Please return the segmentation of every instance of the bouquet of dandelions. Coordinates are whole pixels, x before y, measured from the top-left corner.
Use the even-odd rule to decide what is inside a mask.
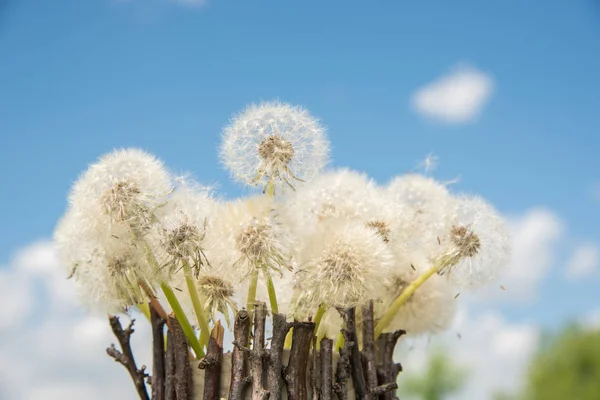
[[[75,182],[69,197],[69,207],[54,233],[60,256],[86,304],[108,311],[110,325],[121,346],[120,352],[113,344],[106,352],[128,369],[141,399],[149,399],[145,383],[150,383],[153,399],[229,398],[278,399],[285,396],[292,399],[347,397],[394,399],[399,365],[393,362],[394,347],[400,335],[442,332],[453,319],[458,289],[483,284],[508,260],[508,239],[503,219],[482,198],[451,195],[446,186],[424,176],[412,174],[397,177],[382,188],[363,174],[346,169],[322,172],[328,160],[329,144],[322,127],[306,110],[278,102],[251,106],[235,117],[223,131],[220,158],[236,180],[262,190],[261,194],[230,201],[217,200],[210,189],[182,177],[173,177],[155,157],[136,149],[117,150],[100,158]],[[129,343],[133,322],[124,329],[115,314],[124,313],[136,308],[151,321],[153,336],[153,377],[136,365]],[[234,337],[231,358],[222,356],[224,329],[221,319]],[[272,337],[265,340],[265,324],[270,310]],[[202,383],[192,370],[193,364],[205,370]]]

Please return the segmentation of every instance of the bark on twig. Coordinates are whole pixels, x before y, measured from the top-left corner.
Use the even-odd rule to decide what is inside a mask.
[[[351,308],[345,311],[345,315],[346,329],[343,331],[346,343],[351,341],[352,345],[350,348],[350,362],[353,382],[357,399],[363,399],[367,393],[367,386],[364,374],[360,351],[359,350],[356,330],[355,309]]]
[[[149,398],[145,384],[145,378],[149,376],[145,371],[145,365],[140,369],[137,368],[130,344],[130,338],[133,332],[134,319],[132,319],[128,328],[124,329],[122,327],[118,317],[112,315],[109,319],[110,326],[121,347],[121,351],[117,350],[113,343],[105,352],[117,362],[123,365],[128,371],[131,377],[141,400],[149,400]]]
[[[307,400],[306,375],[310,348],[315,326],[315,322],[293,322],[292,344],[290,352],[290,357],[288,365],[285,369],[284,375],[288,386],[288,400]]]
[[[254,329],[253,348],[249,355],[250,361],[250,374],[252,381],[252,400],[266,400],[270,393],[264,388],[263,383],[264,360],[266,357],[267,353],[264,347],[265,335],[265,323],[267,311],[265,302],[257,302],[255,306],[254,321]]]
[[[321,358],[318,350],[317,349],[317,337],[313,335],[312,342],[312,358],[311,375],[312,397],[313,400],[319,400],[321,395]]]
[[[246,310],[242,310],[237,313],[234,325],[234,346],[232,356],[231,379],[229,395],[229,400],[242,400],[244,390],[247,384],[246,376],[247,352],[242,350],[240,347],[244,348],[248,348],[249,344],[249,334],[250,318],[248,313]]]
[[[333,391],[337,396],[339,400],[346,400],[348,396],[347,395],[347,383],[350,378],[350,359],[351,349],[354,345],[354,342],[347,340],[348,336],[344,329],[342,331],[346,339],[344,345],[344,347],[340,349],[340,358],[339,358],[336,370],[336,382],[333,387]]]
[[[285,339],[288,332],[292,325],[286,321],[286,316],[282,314],[274,314],[272,318],[273,322],[273,333],[271,341],[271,346],[269,352],[267,375],[267,386],[270,393],[269,400],[280,400],[282,391],[284,387],[283,372],[283,351]]]
[[[365,398],[369,400],[374,400],[376,396],[373,391],[378,387],[377,370],[375,356],[374,322],[373,305],[373,301],[369,301],[367,305],[362,307],[363,327],[363,354],[366,376],[367,392]]]
[[[399,330],[392,333],[382,333],[377,340],[377,346],[376,357],[378,366],[377,371],[378,371],[379,385],[393,384],[397,386],[396,383],[398,373],[402,371],[402,367],[400,363],[394,363],[393,358],[395,347],[399,338],[407,332],[403,330]],[[380,400],[397,400],[398,398],[394,391],[388,391],[380,395]]]
[[[165,368],[164,327],[166,322],[153,307],[150,307],[151,322],[153,341],[153,361],[152,382],[151,386],[152,390],[152,400],[165,400]]]
[[[332,360],[333,356],[333,340],[326,338],[322,338],[320,344],[321,383],[321,400],[332,400],[333,388],[332,384],[333,374],[332,368],[333,362]]]
[[[218,320],[211,332],[206,356],[200,362],[198,367],[205,370],[204,389],[203,400],[217,400],[220,398],[219,393],[222,362],[224,329]]]
[[[167,345],[165,365],[165,400],[176,400],[175,387],[175,355],[174,346],[173,333],[170,328],[167,332]]]
[[[169,317],[169,324],[173,333],[172,337],[173,343],[175,367],[174,385],[177,400],[192,400],[192,377],[190,361],[189,346],[183,330],[172,313]]]

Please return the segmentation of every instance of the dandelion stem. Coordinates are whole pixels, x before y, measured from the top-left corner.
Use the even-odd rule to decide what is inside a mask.
[[[339,350],[338,351],[343,348],[344,348],[345,342],[345,338],[342,332],[341,331],[338,335],[336,342],[335,348]]]
[[[253,313],[256,301],[256,296],[258,281],[258,271],[255,271],[250,277],[248,292],[247,302],[247,306],[246,308],[249,314],[250,320],[251,321],[250,326],[250,332],[252,328]]]
[[[205,354],[199,341],[195,334],[193,329],[182,308],[173,290],[169,284],[165,282],[161,283],[161,288],[175,314],[175,316],[181,327],[190,345],[194,351],[197,358],[203,358]]]
[[[150,316],[150,309],[148,304],[144,302],[145,303],[141,303],[137,304],[137,306],[141,313],[149,320],[151,319]]]
[[[323,303],[319,306],[319,307],[315,316],[314,323],[315,321],[315,329],[314,333],[317,334],[320,324],[325,313],[327,309],[327,305]]]
[[[278,305],[277,298],[273,281],[271,275],[267,269],[265,268],[263,271],[265,275],[266,280],[266,284],[268,292],[271,309],[271,310],[273,314],[277,314],[279,313],[278,309]]]
[[[267,184],[266,192],[269,197],[274,197],[275,191],[275,186],[273,182],[271,181],[270,180]]]
[[[285,339],[284,346],[285,349],[290,349],[292,344],[293,332],[293,326],[288,332]]]
[[[203,306],[192,277],[190,265],[187,261],[183,261],[183,267],[186,283],[198,322],[200,329],[200,343],[203,348],[208,346],[208,341],[210,336],[210,330]]]
[[[376,325],[375,330],[375,339],[377,339],[384,329],[389,325],[400,308],[422,284],[439,270],[439,265],[436,263],[424,273],[418,277],[408,286],[401,293],[394,301]]]

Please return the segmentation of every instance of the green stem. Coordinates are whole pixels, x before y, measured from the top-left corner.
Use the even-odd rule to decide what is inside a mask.
[[[408,286],[401,293],[394,301],[376,325],[375,330],[375,339],[377,339],[384,329],[389,325],[400,308],[420,286],[440,269],[437,263],[424,273],[418,277]]]
[[[258,271],[255,271],[250,277],[248,292],[247,301],[247,311],[250,318],[250,322],[249,326],[250,332],[252,332],[254,307],[256,302],[256,296],[258,281]]]
[[[189,292],[200,329],[200,343],[203,348],[207,348],[210,330],[203,306],[198,294],[198,292],[193,280],[189,263],[186,261],[183,262],[183,269],[187,287]]]
[[[203,358],[205,354],[199,341],[176,296],[171,287],[167,282],[162,282],[160,286],[175,314],[175,316],[181,327],[190,345],[194,351],[197,358]]]
[[[342,332],[341,331],[338,335],[336,342],[335,347],[338,351],[343,348],[345,344],[345,340],[344,336]]]
[[[316,335],[323,317],[328,308],[326,304],[322,303],[319,307],[315,316],[314,323],[315,321],[315,325],[314,334]]]
[[[278,314],[279,313],[278,309],[278,305],[275,288],[274,285],[272,278],[268,270],[266,268],[263,270],[266,278],[266,282],[269,298],[272,313],[274,314]]]
[[[293,332],[293,326],[288,332],[285,339],[284,346],[285,349],[290,349],[292,344]]]
[[[148,304],[144,302],[145,303],[141,303],[137,304],[137,306],[141,313],[150,321],[150,309]]]

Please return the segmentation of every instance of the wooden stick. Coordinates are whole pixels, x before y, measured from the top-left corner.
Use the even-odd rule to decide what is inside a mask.
[[[237,313],[234,324],[234,346],[232,356],[231,380],[228,400],[242,400],[244,390],[248,383],[246,379],[247,363],[248,355],[247,351],[242,350],[242,348],[248,348],[249,342],[250,316],[246,310],[242,310]]]
[[[205,370],[204,389],[203,400],[219,400],[220,381],[222,364],[224,328],[221,325],[218,320],[211,332],[208,345],[207,353],[204,359],[199,363],[198,367]]]
[[[134,331],[133,327],[135,320],[132,319],[128,328],[124,329],[122,327],[118,317],[112,315],[109,319],[109,323],[114,334],[118,340],[122,351],[117,350],[113,343],[109,348],[106,349],[107,354],[117,362],[121,364],[127,369],[136,388],[138,394],[141,400],[149,400],[149,398],[145,384],[145,378],[149,376],[145,371],[146,367],[144,366],[140,369],[137,368],[130,344],[130,338]]]
[[[150,313],[152,329],[153,343],[153,360],[152,383],[152,400],[165,400],[165,353],[164,328],[166,321],[162,319],[157,311],[154,307],[150,307]]]
[[[284,374],[288,387],[288,400],[307,400],[306,375],[310,348],[315,326],[315,322],[294,322],[293,327],[292,346],[290,352],[289,364],[285,369]]]
[[[282,314],[273,314],[273,334],[270,349],[268,353],[267,378],[267,386],[270,393],[269,400],[280,400],[284,386],[283,373],[283,350],[286,336],[292,325],[286,321],[286,316]]]

